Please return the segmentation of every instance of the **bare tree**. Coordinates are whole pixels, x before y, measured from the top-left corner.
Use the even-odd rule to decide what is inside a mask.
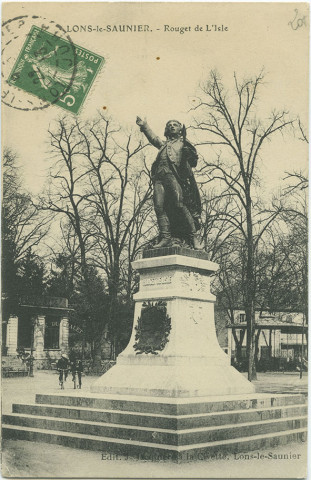
[[[118,329],[118,296],[122,293],[125,283],[121,272],[131,273],[130,263],[147,237],[151,227],[149,220],[150,208],[149,200],[151,195],[150,179],[142,152],[145,147],[130,134],[125,132],[111,120],[99,115],[95,120],[87,122],[82,122],[65,118],[59,121],[57,127],[50,131],[52,151],[57,158],[50,173],[50,188],[48,194],[42,200],[42,208],[51,210],[66,217],[71,224],[78,239],[80,263],[81,270],[88,296],[91,300],[92,294],[90,287],[90,272],[94,267],[102,270],[110,305],[106,309],[106,320],[101,326],[108,322],[112,343],[112,354],[114,358]],[[99,365],[100,360],[103,329],[99,327],[96,338],[95,359]],[[131,290],[127,283],[127,291]]]
[[[136,135],[124,132],[110,120],[101,115],[96,120],[83,129],[79,126],[79,131],[85,147],[84,154],[89,170],[88,202],[93,208],[93,216],[89,219],[92,231],[96,232],[96,254],[93,258],[94,264],[105,271],[108,284],[108,292],[110,300],[109,319],[109,325],[112,336],[112,357],[116,356],[116,345],[118,329],[118,296],[124,280],[121,276],[122,272],[126,272],[127,282],[127,295],[129,299],[130,282],[132,276],[131,263],[152,227],[148,221],[151,210],[151,184],[143,153],[146,145],[137,140]]]
[[[3,191],[2,214],[2,226],[3,238],[5,242],[10,242],[11,246],[11,251],[15,264],[23,259],[29,251],[38,246],[49,230],[48,225],[50,219],[40,214],[29,193],[22,189],[19,169],[17,165],[17,156],[10,149],[4,149],[3,160]]]
[[[292,306],[291,297],[289,293],[288,285],[289,277],[288,279],[287,256],[286,250],[284,247],[286,240],[286,235],[283,231],[284,225],[280,218],[275,224],[267,229],[261,243],[260,248],[256,253],[256,268],[255,272],[256,280],[256,299],[261,314],[264,310],[268,310],[274,312],[284,308]]]
[[[230,192],[236,204],[237,213],[233,215],[227,212],[222,215],[222,219],[241,231],[244,240],[246,255],[246,270],[244,286],[244,302],[247,324],[247,354],[249,359],[248,374],[248,380],[256,379],[255,358],[255,251],[264,232],[280,212],[279,207],[267,210],[263,212],[256,193],[256,188],[259,182],[257,174],[257,169],[263,147],[276,133],[283,133],[286,129],[294,124],[285,110],[273,110],[266,121],[259,120],[256,115],[256,105],[259,89],[263,82],[263,72],[253,78],[240,82],[234,74],[234,92],[230,97],[223,85],[220,75],[216,72],[212,71],[209,79],[203,87],[203,97],[193,109],[196,113],[193,128],[198,134],[199,138],[197,144],[212,146],[216,154],[216,160],[204,162],[209,175],[224,184],[223,196]]]
[[[287,238],[286,252],[287,266],[289,267],[292,277],[292,282],[294,283],[298,293],[300,306],[302,309],[307,323],[308,321],[308,180],[305,174],[301,172],[295,172],[293,173],[288,173],[285,179],[290,183],[284,188],[283,192],[285,204],[284,208],[283,219],[289,230]]]
[[[44,268],[38,256],[38,251],[49,229],[49,219],[37,209],[30,194],[23,190],[21,180],[21,172],[17,162],[17,155],[9,149],[4,149],[3,156],[3,194],[1,223],[2,227],[2,268],[3,314],[3,318],[7,319],[18,307],[18,295],[38,292],[43,289]],[[32,281],[26,277],[26,271],[32,275]],[[36,289],[33,282],[35,278],[36,280]]]
[[[88,321],[93,324],[95,331],[98,326],[91,306],[91,289],[87,256],[88,251],[91,247],[92,241],[92,236],[88,230],[87,219],[88,214],[87,195],[85,192],[84,181],[88,173],[81,161],[81,156],[83,151],[83,147],[77,125],[66,118],[61,118],[58,123],[57,131],[49,130],[51,145],[51,152],[55,158],[55,162],[50,169],[46,193],[41,198],[40,209],[52,211],[56,216],[60,214],[60,223],[63,216],[71,226],[77,241],[78,247],[76,258],[79,264],[80,274],[83,280],[82,288],[85,292],[85,296],[90,300],[85,303],[84,321],[83,331],[86,332],[86,322]]]

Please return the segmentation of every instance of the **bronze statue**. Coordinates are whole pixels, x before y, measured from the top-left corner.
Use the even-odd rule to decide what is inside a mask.
[[[198,188],[192,170],[197,165],[198,155],[195,148],[186,138],[186,127],[176,120],[170,120],[166,125],[164,134],[167,140],[161,139],[153,133],[147,122],[138,117],[136,122],[151,144],[159,150],[157,157],[151,168],[151,176],[154,188],[154,206],[159,228],[160,240],[153,248],[158,248],[185,243],[196,250],[201,248],[197,233],[200,227],[201,202]]]

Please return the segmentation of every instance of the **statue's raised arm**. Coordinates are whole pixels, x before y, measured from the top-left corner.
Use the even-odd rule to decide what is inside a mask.
[[[200,242],[196,233],[200,226],[201,203],[199,193],[192,170],[197,164],[198,157],[195,147],[186,140],[186,129],[178,120],[167,121],[164,134],[167,140],[163,140],[153,133],[146,120],[137,117],[136,122],[151,144],[159,149],[157,157],[151,168],[151,175],[154,187],[154,206],[159,228],[160,238],[154,248],[160,248],[173,245],[186,245],[196,249],[200,249]]]
[[[136,123],[140,126],[140,130],[144,133],[149,142],[154,146],[159,149],[164,145],[164,141],[154,133],[148,124],[146,120],[147,119],[143,120],[141,118],[137,116]]]

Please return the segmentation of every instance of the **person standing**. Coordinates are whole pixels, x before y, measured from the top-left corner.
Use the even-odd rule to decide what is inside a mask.
[[[81,389],[82,383],[82,379],[83,365],[81,360],[76,358],[72,364],[71,372],[72,371],[73,378],[72,379],[74,383],[75,381],[75,375],[77,375],[78,381],[78,388]]]
[[[65,381],[66,381],[70,365],[69,359],[67,355],[66,354],[62,354],[60,359],[58,360],[57,365],[57,369],[59,372],[59,383],[61,384]]]

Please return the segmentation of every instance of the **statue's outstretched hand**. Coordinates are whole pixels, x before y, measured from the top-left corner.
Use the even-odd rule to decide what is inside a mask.
[[[143,120],[138,116],[136,118],[136,124],[141,127],[142,126],[145,124],[145,121]]]

